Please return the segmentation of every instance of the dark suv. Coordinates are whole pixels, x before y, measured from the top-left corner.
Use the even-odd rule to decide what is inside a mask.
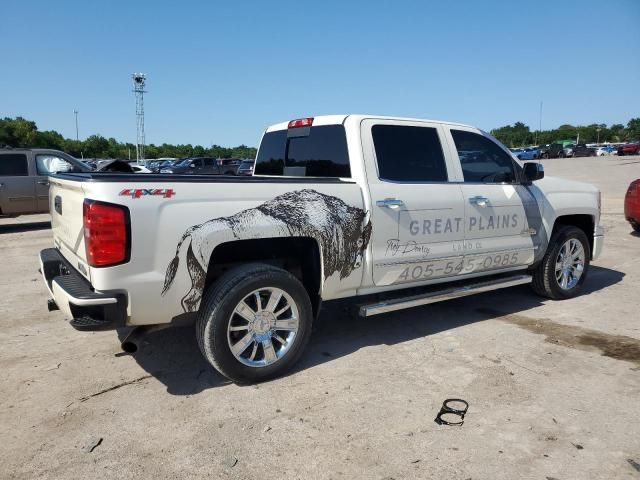
[[[547,151],[548,158],[563,158],[566,156],[564,148],[564,144],[558,143],[551,143]]]
[[[596,154],[595,150],[591,148],[587,147],[587,145],[585,144],[578,144],[573,147],[573,157],[584,157],[595,156]]]
[[[537,158],[540,159],[544,159],[549,158],[549,151],[550,145],[548,144],[546,145],[539,145],[537,148]]]

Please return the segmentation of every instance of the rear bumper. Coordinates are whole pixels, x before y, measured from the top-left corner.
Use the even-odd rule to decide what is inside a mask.
[[[604,230],[602,226],[598,225],[595,230],[594,235],[592,258],[592,260],[597,259],[601,254],[603,249],[604,239]]]
[[[71,325],[78,330],[108,330],[126,326],[126,298],[125,294],[102,293],[94,291],[90,283],[67,262],[57,249],[51,248],[40,251],[40,270],[49,293],[56,305],[49,308],[52,309],[57,308],[64,312]]]

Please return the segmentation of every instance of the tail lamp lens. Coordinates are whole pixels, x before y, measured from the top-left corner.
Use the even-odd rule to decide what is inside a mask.
[[[101,267],[115,265],[128,261],[130,252],[129,227],[129,218],[128,209],[123,206],[89,200],[85,200],[83,207],[83,214],[84,234],[87,262],[93,267]]]
[[[305,118],[293,120],[292,120],[288,123],[288,127],[289,129],[294,128],[311,127],[313,123],[314,118],[312,117],[309,117]]]

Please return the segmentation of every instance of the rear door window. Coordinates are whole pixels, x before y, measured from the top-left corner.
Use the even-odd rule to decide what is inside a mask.
[[[444,182],[449,181],[444,157],[437,129],[432,127],[392,125],[373,125],[372,134],[380,178],[385,180],[407,182]]]
[[[340,125],[326,125],[306,128],[282,130],[265,133],[256,159],[255,174],[260,175],[275,175],[317,177],[350,177],[350,167],[344,127]]]
[[[9,154],[0,154],[0,176],[28,176],[28,169],[27,156],[24,154],[11,153]]]

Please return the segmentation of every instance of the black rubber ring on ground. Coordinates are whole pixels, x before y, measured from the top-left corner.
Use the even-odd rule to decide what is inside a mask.
[[[469,403],[464,400],[455,398],[451,398],[444,401],[441,408],[434,421],[440,425],[461,426],[464,422],[464,418],[467,411],[469,407]],[[445,414],[451,414],[459,416],[461,420],[458,422],[449,422],[441,418]],[[448,406],[448,402],[459,402],[465,405],[465,409],[458,409]]]

